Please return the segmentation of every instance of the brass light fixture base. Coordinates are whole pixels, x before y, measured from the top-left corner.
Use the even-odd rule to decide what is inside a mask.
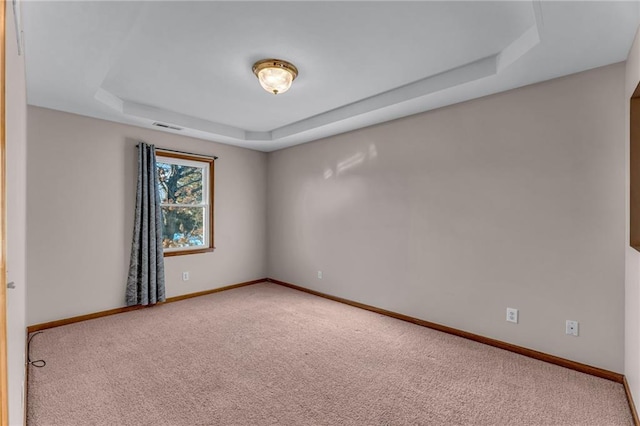
[[[294,81],[298,74],[298,69],[292,64],[288,62],[283,60],[270,58],[261,60],[255,63],[252,68],[254,73],[257,77],[260,70],[267,68],[282,68],[289,71],[292,75]]]

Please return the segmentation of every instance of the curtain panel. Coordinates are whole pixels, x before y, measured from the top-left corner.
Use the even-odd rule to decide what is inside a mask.
[[[160,206],[159,187],[157,176],[155,146],[139,142],[138,147],[138,171],[134,228],[129,271],[126,290],[126,306],[139,305],[151,305],[165,301],[165,286],[164,263],[162,240],[162,222]]]

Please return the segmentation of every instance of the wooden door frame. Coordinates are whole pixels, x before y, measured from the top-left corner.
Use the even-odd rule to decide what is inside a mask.
[[[6,76],[5,72],[6,38],[6,1],[2,1],[0,7],[0,426],[8,425],[8,380],[7,357],[7,301],[6,292],[7,286],[6,263],[6,167],[6,127],[5,82]]]
[[[630,246],[640,251],[640,83],[636,88],[629,102],[630,110],[630,119],[629,172],[629,177],[630,217],[629,221],[630,231]]]

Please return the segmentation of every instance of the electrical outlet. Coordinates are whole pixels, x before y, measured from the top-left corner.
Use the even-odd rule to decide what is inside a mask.
[[[511,308],[507,308],[506,315],[506,321],[514,323],[518,323],[518,309]]]
[[[323,274],[321,270],[318,270],[317,275],[318,279],[322,279],[323,278]]]
[[[188,272],[183,272],[182,275],[182,280],[184,281],[188,281],[189,279],[189,272],[187,271]]]
[[[578,321],[567,320],[566,323],[566,331],[565,331],[567,335],[572,335],[577,337],[579,334],[579,325]]]

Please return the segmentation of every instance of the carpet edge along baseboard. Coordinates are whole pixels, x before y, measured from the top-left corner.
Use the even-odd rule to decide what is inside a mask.
[[[31,325],[27,327],[27,332],[30,333],[65,325],[103,317],[121,313],[133,311],[150,307],[154,305],[149,306],[135,305],[137,306],[122,307],[63,319]],[[186,299],[215,293],[241,287],[269,281],[266,278],[249,281],[230,285],[214,289],[170,297],[160,304],[174,302]]]
[[[624,383],[624,375],[610,371],[512,344],[428,321],[335,296],[313,290],[286,282],[270,278],[264,278],[230,285],[214,289],[167,298],[164,303],[169,303],[191,298],[233,289],[263,282],[269,282],[359,308],[433,329],[527,356],[536,359],[620,383]],[[148,306],[139,306],[124,307],[32,325],[27,327],[28,333],[83,321],[141,309]]]
[[[327,294],[275,279],[267,278],[269,282],[311,294],[387,316],[409,322],[432,329],[461,337],[519,354],[581,372],[613,381],[619,383],[623,383],[624,375],[619,373],[592,366],[534,350],[483,336],[402,314]]]
[[[472,333],[387,310],[331,295],[272,278],[263,278],[230,285],[214,289],[167,298],[164,303],[169,303],[191,298],[233,289],[263,282],[269,282],[345,304],[440,331],[527,356],[536,359],[620,383],[624,382],[624,375],[614,372],[563,358]],[[148,306],[138,306],[123,307],[28,326],[26,331],[29,333],[83,321],[146,308]]]

